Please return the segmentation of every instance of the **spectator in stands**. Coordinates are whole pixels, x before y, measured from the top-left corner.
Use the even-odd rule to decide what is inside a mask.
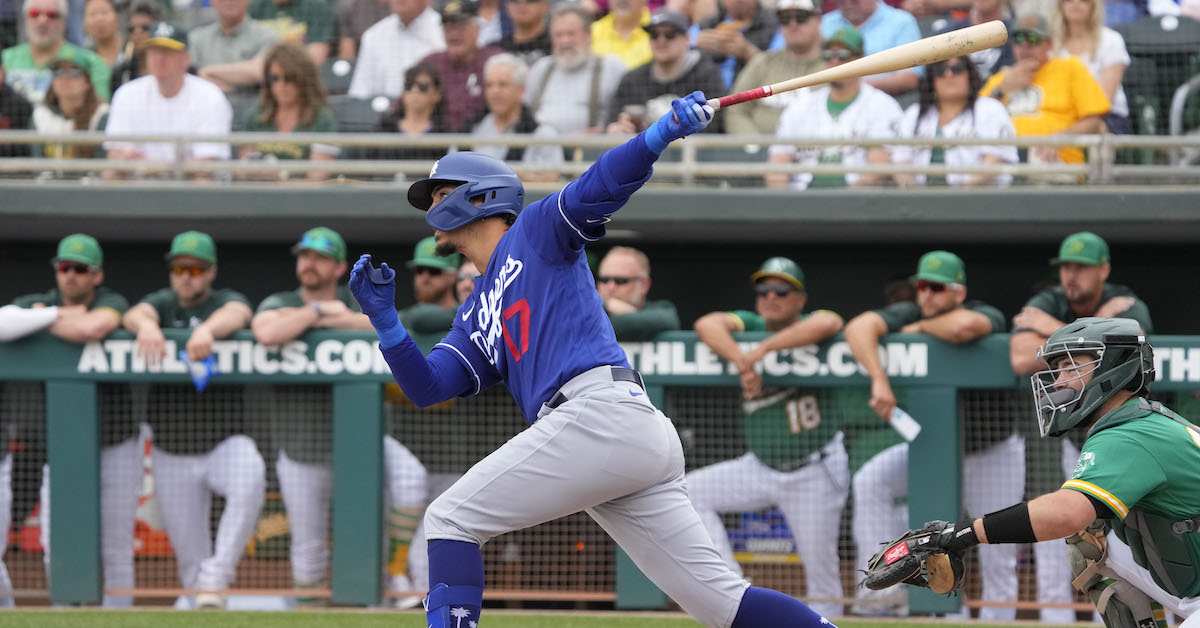
[[[1046,19],[1038,14],[1028,14],[1018,19],[1010,35],[1014,45],[1015,64],[1002,70],[990,78],[979,93],[998,99],[1005,104],[1012,118],[1018,136],[1070,135],[1100,133],[1103,129],[1103,117],[1110,109],[1110,101],[1085,65],[1077,57],[1051,57],[1053,45]],[[1083,163],[1084,157],[1082,149],[1039,146],[1029,150],[1030,163],[1053,162]]]
[[[1107,282],[1112,268],[1108,244],[1099,236],[1090,232],[1079,232],[1067,236],[1061,243],[1058,256],[1049,262],[1058,270],[1059,285],[1040,291],[1031,298],[1013,319],[1013,331],[1010,341],[1010,360],[1014,374],[1027,376],[1045,367],[1037,358],[1037,351],[1054,331],[1082,317],[1122,317],[1136,320],[1147,334],[1155,332],[1147,305],[1127,286]],[[1069,586],[1072,572],[1061,543],[1047,541],[1034,544],[1037,573],[1038,602],[1068,602],[1074,599],[1074,590]],[[1052,458],[1062,463],[1061,474],[1055,473],[1049,484],[1056,486],[1070,476],[1080,453],[1078,444],[1065,437],[1062,441],[1062,458]],[[1060,610],[1056,619],[1054,609],[1043,609],[1041,615],[1042,622],[1067,620]]]
[[[430,6],[430,0],[390,0],[392,13],[363,32],[357,61],[348,93],[350,97],[364,99],[379,95],[395,98],[400,96],[403,90],[403,76],[408,68],[433,52],[445,49],[445,41],[440,17]]]
[[[252,0],[249,9],[249,16],[274,30],[284,40],[302,43],[315,64],[320,65],[329,56],[334,38],[334,15],[329,0]]]
[[[65,236],[59,243],[56,256],[50,260],[55,272],[56,286],[47,292],[21,296],[0,310],[0,341],[16,340],[43,330],[67,342],[82,344],[101,340],[118,327],[129,305],[125,297],[104,286],[103,253],[99,243],[89,235],[79,233]],[[100,425],[101,443],[100,464],[101,535],[104,573],[103,586],[107,589],[129,589],[134,587],[133,549],[130,540],[134,531],[135,514],[142,477],[142,455],[139,449],[138,427],[131,414],[102,405]],[[6,450],[0,460],[0,482],[0,529],[8,531],[12,494],[7,480],[11,477],[12,455]],[[41,507],[41,538],[48,566],[51,540],[49,534],[50,512],[48,467],[42,466]],[[104,606],[130,606],[132,598],[104,595]],[[0,591],[12,589],[8,574],[0,562]],[[12,598],[0,592],[0,606],[12,606]],[[0,541],[0,556],[7,539],[5,535]]]
[[[31,128],[33,107],[24,97],[4,81],[5,69],[0,65],[0,130],[23,130]],[[30,144],[0,144],[0,157],[27,157],[32,153]]]
[[[457,280],[455,287],[455,292],[458,303],[463,303],[473,293],[475,279],[481,275],[474,263],[464,257],[461,264],[458,269]]]
[[[953,138],[1011,140],[1015,135],[1012,121],[1003,105],[994,99],[977,95],[983,82],[970,58],[963,56],[930,65],[920,80],[918,101],[908,108],[899,126],[900,138]],[[965,145],[938,147],[905,145],[892,147],[892,163],[927,165],[972,166],[1018,162],[1017,148],[1011,145]],[[896,175],[896,181],[902,185],[968,185],[1007,184],[1011,182],[1011,174],[994,175],[957,173],[940,176],[917,173]]]
[[[0,61],[6,70],[5,81],[33,105],[40,103],[52,81],[51,72],[48,65],[63,49],[72,50],[84,56],[94,56],[92,67],[92,82],[102,100],[109,100],[109,68],[96,54],[64,40],[67,11],[67,0],[25,0],[23,6],[25,17],[25,31],[28,42],[5,49],[0,55]]]
[[[903,113],[895,99],[869,84],[865,79],[851,78],[806,90],[782,112],[776,136],[781,139],[814,138],[845,139],[856,143],[866,139],[884,139],[898,136],[898,126]],[[840,164],[848,166],[891,162],[889,149],[880,146],[864,147],[858,144],[804,148],[783,144],[770,147],[769,158],[770,163],[799,163],[805,166],[824,164]],[[829,68],[863,56],[863,38],[855,27],[843,26],[822,43],[822,56]],[[791,188],[858,186],[877,185],[886,181],[886,177],[849,172],[844,175],[815,175],[805,172],[791,178]],[[783,188],[789,185],[787,174],[768,174],[764,180],[768,188]]]
[[[456,292],[456,285],[462,256],[456,253],[448,256],[437,255],[435,238],[431,236],[420,240],[414,248],[414,257],[405,264],[413,273],[413,292],[416,303],[398,311],[399,318],[406,328],[417,334],[444,333],[450,329],[459,303]]]
[[[300,133],[337,132],[337,122],[332,111],[325,105],[326,97],[316,66],[305,48],[294,42],[281,42],[272,47],[266,55],[264,72],[265,80],[258,103],[243,112],[238,130],[252,132]],[[288,160],[295,159],[334,160],[339,152],[339,147],[316,143],[309,145],[278,141],[242,146],[240,150],[240,159],[269,159]],[[308,180],[323,180],[329,173],[322,171],[311,171],[306,174]],[[274,178],[281,176],[270,173],[265,176]]]
[[[481,49],[477,43],[479,27],[476,0],[449,0],[442,6],[441,15],[446,47],[444,51],[435,52],[424,58],[420,63],[432,66],[440,77],[445,118],[453,131],[465,131],[468,123],[479,115],[484,106],[483,68],[487,59],[502,51],[497,46],[489,46]]]
[[[613,327],[618,341],[648,341],[665,331],[679,330],[680,324],[676,307],[668,300],[646,300],[651,286],[650,262],[645,253],[635,248],[618,246],[609,250],[600,263],[596,280],[596,286]]]
[[[101,57],[109,68],[114,67],[124,61],[125,49],[125,40],[120,31],[120,19],[112,0],[88,0],[85,5],[83,26],[90,42],[89,47]]]
[[[365,31],[381,20],[392,14],[391,0],[337,0],[337,28],[338,40],[337,57],[344,59],[356,60],[361,44],[361,38]]]
[[[161,6],[152,0],[137,0],[130,9],[127,28],[128,36],[122,56],[122,60],[112,68],[110,83],[113,94],[123,84],[141,76],[144,72],[144,47],[154,24],[161,20]]]
[[[226,602],[220,592],[234,582],[237,564],[255,529],[265,495],[265,465],[255,442],[246,435],[242,387],[213,385],[198,379],[195,386],[180,384],[155,384],[150,387],[147,416],[155,437],[152,455],[157,499],[176,559],[182,588],[204,591],[195,597],[196,608],[223,608]],[[135,353],[153,368],[167,360],[174,364],[184,362],[211,376],[213,343],[247,326],[252,315],[248,299],[234,290],[212,288],[217,275],[217,250],[212,238],[203,232],[189,231],[175,235],[167,256],[171,286],[149,294],[130,309],[123,321],[125,328],[136,336]],[[168,344],[162,332],[165,328],[191,330],[177,361],[174,342]],[[224,496],[225,504],[213,541],[210,512],[213,492]]]
[[[42,103],[37,106],[33,113],[33,126],[35,130],[48,135],[68,134],[74,131],[90,131],[103,130],[110,105],[99,100],[91,81],[91,69],[92,57],[77,54],[74,49],[64,49],[48,66],[52,73],[53,79]],[[44,156],[54,158],[88,158],[96,155],[96,146],[87,144],[48,143],[43,146]]]
[[[106,129],[108,135],[126,135],[151,133],[225,136],[230,132],[232,120],[231,106],[219,87],[187,72],[191,63],[187,34],[167,22],[159,22],[154,26],[146,43],[145,57],[147,74],[124,85],[113,100]],[[135,143],[120,141],[109,141],[104,144],[108,157],[115,160],[146,160],[170,162],[175,159],[176,146],[168,142]],[[227,143],[209,142],[186,144],[187,158],[202,160],[226,160],[230,158],[230,149]]]
[[[968,343],[992,333],[1005,332],[1005,319],[997,309],[980,301],[968,301],[963,260],[951,252],[938,250],[921,256],[914,277],[918,302],[902,302],[858,315],[845,325],[845,337],[853,354],[871,379],[869,406],[884,422],[890,421],[898,406],[887,372],[879,356],[879,341],[888,333],[925,334],[953,344]],[[878,547],[878,539],[900,534],[908,524],[908,507],[902,504],[908,490],[907,473],[908,443],[899,443],[873,456],[854,476],[853,532],[857,549],[857,566],[863,569]],[[967,414],[965,423],[967,455],[964,461],[964,486],[986,485],[989,489],[966,490],[965,509],[973,516],[980,516],[1021,498],[1024,488],[1024,440],[1017,428],[997,429],[983,417]],[[983,601],[1016,601],[1016,550],[997,544],[980,553]],[[859,600],[873,600],[883,606],[855,605],[854,614],[891,615],[905,599],[890,592],[873,592],[861,587],[856,594]],[[1014,608],[983,607],[980,619],[995,620],[1012,619]]]
[[[953,12],[964,12],[970,9],[971,0],[905,0],[901,3],[891,2],[887,4],[901,8],[917,18],[934,17]]]
[[[582,5],[572,2],[561,2],[552,9],[550,20],[550,34],[552,42],[552,54],[539,60],[530,70],[524,103],[534,112],[539,123],[548,125],[565,134],[581,132],[602,132],[610,114],[609,109],[617,87],[626,70],[624,64],[614,55],[594,55],[591,44],[591,29],[592,17]]]
[[[482,138],[491,138],[513,134],[525,134],[534,137],[555,137],[559,133],[550,126],[538,123],[529,109],[523,103],[528,68],[523,61],[510,53],[500,53],[490,58],[484,67],[486,114],[472,126],[471,135]],[[471,149],[513,163],[555,166],[564,163],[563,149],[556,145],[542,145],[526,146],[478,145]],[[557,179],[557,173],[533,174],[525,173],[523,179]]]
[[[503,0],[481,0],[479,4],[480,32],[476,43],[481,48],[490,45],[497,44],[504,35],[506,30],[512,30],[511,19],[503,6]]]
[[[830,37],[843,26],[852,26],[861,32],[865,54],[871,54],[920,39],[920,30],[915,18],[904,10],[894,8],[878,0],[838,0],[838,9],[825,14],[822,19],[822,36]],[[876,75],[864,80],[871,86],[893,95],[898,95],[915,89],[921,70],[917,68]]]
[[[776,4],[776,13],[786,45],[783,49],[770,51],[755,56],[738,75],[731,92],[736,93],[799,76],[803,76],[822,69],[824,64],[820,57],[820,34],[821,12],[812,0],[779,0]],[[733,134],[775,134],[781,110],[802,94],[800,89],[767,98],[751,101],[729,109],[724,115],[726,119],[726,132]]]
[[[646,5],[646,0],[611,0],[611,13],[593,22],[591,29],[593,52],[598,56],[613,54],[620,58],[630,70],[637,68],[650,61],[652,57],[650,37],[645,29],[650,23],[651,14]],[[684,17],[685,26],[691,23]]]
[[[405,74],[405,89],[403,94],[380,120],[379,131],[413,136],[449,132],[443,111],[444,99],[440,76],[432,66],[422,63],[409,68]],[[424,159],[435,161],[447,153],[447,147],[419,147],[400,146],[383,148],[373,148],[368,151],[368,156],[373,159]]]
[[[704,20],[692,28],[695,46],[710,57],[720,69],[722,80],[726,89],[733,85],[736,77],[751,59],[767,48],[780,25],[774,12],[764,6],[757,0],[721,0],[718,13]]]
[[[716,311],[705,315],[693,324],[699,337],[712,351],[737,367],[741,379],[743,402],[742,432],[748,454],[698,469],[686,474],[687,491],[718,552],[733,571],[741,573],[719,513],[777,507],[787,520],[799,555],[805,566],[806,592],[812,597],[830,601],[843,597],[837,548],[840,517],[848,494],[849,470],[838,411],[819,401],[823,391],[763,386],[760,363],[769,352],[815,344],[829,339],[842,328],[842,317],[826,309],[803,314],[807,299],[803,273],[794,261],[781,257],[769,258],[751,277],[756,295],[755,310]],[[769,332],[764,340],[746,352],[734,339],[733,332]],[[811,603],[811,610],[826,617],[842,616],[841,602]]]
[[[688,26],[687,17],[671,9],[662,9],[655,13],[645,30],[650,40],[653,57],[651,61],[625,74],[616,90],[607,133],[632,134],[639,132],[670,110],[670,101],[698,90],[710,98],[722,95],[725,91],[717,66],[701,52],[690,49],[686,33]],[[718,116],[704,131],[721,133],[724,127],[723,116]]]
[[[244,91],[254,88],[263,82],[263,61],[266,51],[281,38],[275,30],[249,16],[247,11],[250,0],[214,0],[218,21],[198,27],[189,32],[190,51],[199,76],[216,84],[225,92]]]
[[[1105,25],[1105,9],[1102,0],[1057,0],[1051,22],[1051,38],[1055,43],[1054,56],[1076,56],[1085,64],[1093,77],[1099,84],[1112,105],[1104,120],[1107,129],[1113,133],[1131,133],[1127,97],[1121,84],[1125,70],[1131,61],[1121,34]]]
[[[502,49],[513,54],[530,66],[540,59],[551,53],[552,43],[547,24],[547,16],[549,9],[549,0],[505,0],[504,5],[513,25],[512,31],[501,38],[499,45]]]
[[[1008,6],[1008,0],[970,0],[969,14],[963,19],[950,21],[939,33],[944,33],[995,20],[1000,20],[1011,29],[1011,13]],[[971,53],[970,58],[975,65],[979,75],[985,81],[1001,69],[1014,64],[1012,42],[1009,38],[1003,45]]]

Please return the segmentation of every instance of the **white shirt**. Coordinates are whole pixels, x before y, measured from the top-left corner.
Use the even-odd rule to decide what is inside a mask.
[[[1003,104],[992,98],[978,97],[972,110],[965,110],[941,128],[941,138],[990,139],[1007,139],[1015,137],[1015,130],[1010,115]],[[1007,163],[1019,162],[1017,147],[1010,145],[962,145],[964,146],[946,146],[944,156],[946,166],[972,166],[981,164],[985,155],[991,155]],[[920,103],[911,105],[906,111],[900,125],[900,137],[911,138],[938,138],[938,110],[932,107],[918,119]],[[907,145],[890,147],[894,163],[929,165],[931,160],[932,147]],[[948,185],[962,185],[968,183],[972,175],[964,173],[947,174],[946,181]],[[1010,184],[1013,176],[1005,174],[995,177],[996,184],[1005,185]],[[926,175],[918,173],[914,176],[919,184],[925,184]]]
[[[603,126],[609,118],[609,110],[616,90],[627,69],[624,64],[617,56],[607,55],[601,57],[591,56],[578,69],[568,70],[560,65],[552,54],[536,61],[527,75],[524,99],[525,104],[536,111],[536,118],[540,124],[551,126],[559,132],[566,134],[585,131],[590,125],[588,118],[593,78],[597,63],[600,63],[597,100],[597,126]],[[540,102],[535,102],[540,90]],[[551,68],[555,69],[547,78]]]
[[[891,139],[898,135],[898,124],[903,113],[897,101],[886,93],[863,82],[855,99],[837,118],[831,117],[827,105],[831,88],[827,85],[805,91],[782,112],[776,134],[781,139],[809,139],[842,138],[854,141],[866,139]],[[856,145],[817,147],[807,148],[774,144],[769,150],[770,155],[786,154],[802,165],[813,166],[823,162],[839,162],[847,167],[868,164],[868,148]],[[805,190],[812,179],[811,173],[801,173],[794,178],[791,185],[794,189]],[[854,185],[862,176],[857,173],[846,173],[845,178],[847,185]]]
[[[356,66],[348,91],[350,98],[365,99],[380,95],[397,98],[404,92],[404,72],[427,55],[446,49],[440,15],[431,8],[427,8],[406,27],[395,12],[370,27],[363,33]]]
[[[531,145],[524,148],[521,163],[529,165],[561,165],[565,160],[562,146],[557,145]],[[488,113],[472,130],[471,135],[482,138],[493,138],[513,134],[510,130],[502,132],[497,128],[492,114]],[[470,150],[486,154],[501,160],[505,160],[509,150],[509,146],[499,145],[481,145],[473,146]],[[558,137],[558,133],[555,129],[544,124],[540,124],[529,137],[542,138]]]
[[[224,94],[215,84],[191,74],[185,74],[182,89],[172,98],[164,98],[158,88],[157,78],[149,74],[123,84],[113,96],[105,133],[114,135],[152,134],[225,136],[231,132],[232,108]],[[138,150],[146,160],[174,161],[175,149],[173,143],[135,143],[111,141],[105,143],[105,150]],[[231,150],[227,143],[209,143],[188,144],[188,158],[230,160]]]
[[[1100,83],[1103,69],[1112,65],[1120,65],[1128,67],[1131,62],[1123,37],[1116,31],[1108,27],[1102,27],[1099,43],[1094,53],[1078,56],[1088,69],[1097,82]],[[1118,85],[1112,100],[1111,114],[1128,117],[1129,113],[1127,98],[1122,85]],[[1060,50],[1058,55],[1064,57],[1072,55],[1067,50]]]

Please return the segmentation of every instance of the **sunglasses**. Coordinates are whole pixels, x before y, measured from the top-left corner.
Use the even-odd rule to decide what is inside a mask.
[[[781,298],[788,296],[796,290],[790,286],[778,284],[756,284],[755,291],[759,297],[766,297],[771,294]]]
[[[127,32],[130,34],[137,32],[150,32],[153,24],[130,24],[127,28]]]
[[[822,59],[826,61],[831,61],[835,59],[842,62],[848,61],[856,56],[857,56],[853,51],[843,48],[839,48],[835,49],[828,49],[822,50],[821,55]]]
[[[63,274],[73,273],[82,275],[91,273],[93,271],[93,267],[83,263],[67,261],[61,261],[54,264],[56,271]]]
[[[1048,40],[1047,38],[1037,33],[1025,32],[1018,32],[1012,35],[1012,40],[1014,44],[1019,44],[1038,45]]]
[[[194,277],[199,277],[209,270],[210,266],[193,266],[177,264],[171,267],[172,274],[180,276],[187,275]]]
[[[86,74],[81,68],[75,67],[70,67],[66,68],[61,68],[54,70],[52,74],[53,78],[67,77],[72,78],[82,78],[86,76]]]
[[[935,293],[940,293],[944,291],[948,288],[947,284],[940,283],[926,280],[918,280],[916,284],[916,288],[918,292],[923,291],[927,291]]]
[[[45,17],[49,20],[58,20],[63,16],[58,10],[44,10],[34,8],[36,9],[30,9],[27,14],[30,19],[36,19],[39,17]]]
[[[638,279],[638,277],[610,276],[597,276],[597,283],[600,284],[613,283],[618,286],[623,286]]]
[[[665,39],[670,41],[682,36],[682,33],[674,29],[657,29],[648,32],[650,40]]]
[[[808,11],[784,11],[777,14],[778,19],[781,25],[787,25],[794,22],[800,24],[806,23],[818,15],[817,13]]]
[[[413,274],[418,276],[420,275],[427,274],[433,276],[439,276],[443,274],[443,269],[424,266],[417,266],[413,268]]]
[[[408,90],[414,89],[414,88],[423,93],[428,92],[432,90],[436,87],[433,83],[429,82],[412,82],[407,85],[405,89]]]
[[[266,84],[270,85],[279,82],[297,83],[294,79],[285,74],[268,73],[265,78]]]
[[[948,72],[951,75],[955,76],[963,74],[967,72],[966,65],[961,63],[951,64],[944,63],[940,64],[935,64],[932,68],[933,77],[938,77],[942,76]]]

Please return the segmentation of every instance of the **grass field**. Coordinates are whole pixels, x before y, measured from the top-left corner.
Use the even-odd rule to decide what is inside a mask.
[[[0,626],[7,628],[193,628],[425,628],[424,614],[416,612],[347,612],[327,611],[272,613],[228,612],[122,611],[88,610],[36,610],[32,611],[0,611]],[[700,624],[682,616],[645,614],[631,616],[622,614],[596,615],[565,613],[514,614],[490,610],[485,610],[486,628],[694,628]],[[841,628],[945,628],[949,623],[884,622],[844,620],[836,623]],[[993,628],[987,625],[972,623],[970,628]]]

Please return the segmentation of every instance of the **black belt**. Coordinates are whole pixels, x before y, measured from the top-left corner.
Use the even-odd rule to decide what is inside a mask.
[[[624,367],[612,366],[611,369],[611,375],[614,382],[621,381],[633,383],[639,386],[644,391],[645,387],[641,376],[636,370]],[[546,405],[551,409],[555,409],[569,400],[560,390],[550,400]]]

